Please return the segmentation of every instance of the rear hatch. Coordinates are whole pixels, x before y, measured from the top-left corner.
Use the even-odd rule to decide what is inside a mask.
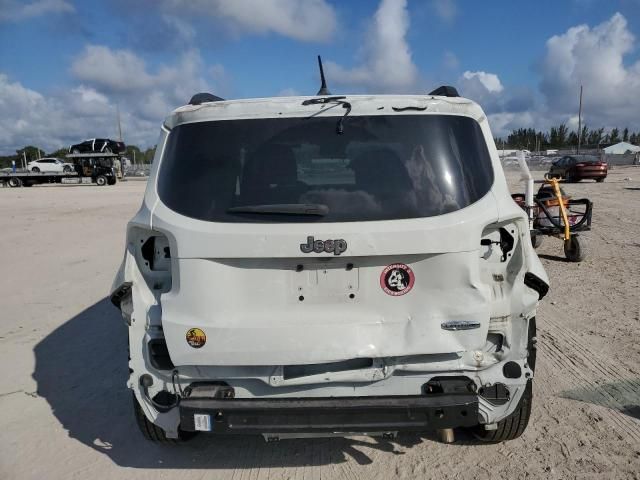
[[[400,116],[349,117],[342,135],[335,134],[335,117],[202,122],[177,126],[169,135],[156,186],[160,199],[153,213],[153,229],[166,234],[171,248],[173,288],[161,297],[163,330],[174,365],[287,365],[310,364],[354,359],[459,352],[483,347],[489,322],[490,289],[480,277],[480,240],[483,230],[499,217],[491,191],[493,172],[484,137],[477,122],[469,117],[440,115]],[[442,323],[463,321],[475,326],[469,330],[444,329]],[[197,341],[188,340],[195,330]]]

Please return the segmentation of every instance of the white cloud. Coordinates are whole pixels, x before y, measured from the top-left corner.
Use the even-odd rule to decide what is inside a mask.
[[[196,36],[196,32],[195,28],[186,21],[178,17],[166,14],[162,14],[161,17],[163,22],[175,32],[181,40],[188,43],[192,41]]]
[[[18,82],[11,82],[7,75],[0,74],[0,110],[6,113],[0,117],[0,153],[12,153],[17,149],[29,144],[36,145],[49,150],[53,150],[88,136],[103,134],[115,135],[115,111],[104,96],[92,89],[84,86],[79,86],[71,91],[55,97],[46,97],[40,93],[25,87]]]
[[[218,64],[212,66],[207,70],[197,50],[186,50],[174,65],[162,65],[152,72],[147,66],[144,60],[129,50],[113,50],[104,46],[90,45],[73,61],[71,71],[77,80],[105,94],[124,101],[138,112],[143,118],[159,120],[177,106],[185,104],[194,93],[211,90],[221,95],[230,89],[228,76],[223,66]]]
[[[113,50],[107,47],[98,45],[89,45],[72,63],[71,70],[75,77],[82,81],[86,82],[111,92],[122,92],[138,90],[152,85],[153,79],[146,71],[145,62],[130,50]]]
[[[511,112],[505,112],[490,114],[488,116],[489,123],[494,136],[506,137],[512,130],[520,128],[541,127],[538,123],[539,119],[535,113],[530,111],[529,111],[515,113]]]
[[[75,9],[72,4],[64,0],[37,0],[29,3],[17,2],[14,0],[0,0],[0,22],[5,21],[19,21],[37,17],[47,14],[66,13],[73,13]]]
[[[273,0],[269,1],[259,0],[165,0],[160,6],[166,13],[177,16],[191,15],[204,16],[223,21],[225,27],[231,27],[237,31],[262,34],[269,33],[274,33],[302,41],[326,41],[332,38],[337,23],[335,11],[325,0]]]
[[[164,65],[152,70],[136,55],[131,51],[113,50],[103,46],[89,46],[74,60],[71,72],[79,83],[69,90],[47,96],[25,87],[18,82],[12,81],[6,75],[0,74],[0,111],[11,113],[0,116],[0,154],[10,153],[27,144],[34,144],[51,151],[86,138],[116,136],[116,104],[120,107],[125,142],[143,147],[150,145],[156,140],[162,120],[171,110],[186,103],[195,92],[208,91],[220,94],[219,86],[229,82],[229,76],[222,65],[205,66],[197,50],[186,51],[174,64]],[[111,72],[115,67],[119,72]]]
[[[638,100],[640,96],[640,61],[625,66],[624,57],[634,50],[635,38],[628,28],[627,21],[623,15],[616,13],[608,20],[592,28],[586,25],[582,25],[570,28],[563,34],[551,37],[546,43],[546,53],[541,64],[542,81],[540,85],[541,91],[545,96],[549,107],[557,113],[569,116],[577,110],[580,84],[584,85],[584,110],[594,123],[608,126],[627,125],[637,128],[640,124],[640,118],[638,114]]]
[[[469,71],[465,71],[463,74],[463,79],[467,81],[468,84],[474,84],[477,86],[482,86],[488,93],[498,93],[503,92],[504,88],[498,76],[495,74],[482,71],[473,72]]]
[[[365,39],[363,54],[363,63],[359,66],[349,69],[331,62],[327,62],[327,71],[332,84],[353,86],[367,90],[397,91],[404,91],[415,89],[418,78],[418,70],[412,60],[411,52],[405,37],[409,28],[409,16],[407,10],[406,0],[382,0],[375,14]]]
[[[438,16],[443,20],[447,22],[453,21],[457,14],[458,10],[456,4],[454,0],[432,0],[433,9]]]

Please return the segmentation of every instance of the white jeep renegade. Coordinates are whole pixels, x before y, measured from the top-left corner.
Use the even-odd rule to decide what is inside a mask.
[[[220,434],[262,434],[268,437],[362,433],[375,434],[468,427],[482,440],[501,441],[519,437],[529,421],[535,360],[535,316],[538,303],[548,290],[548,279],[531,245],[527,217],[511,198],[485,114],[476,103],[458,96],[454,88],[444,86],[428,95],[363,95],[274,98],[225,101],[209,94],[200,94],[165,118],[142,207],[128,225],[126,251],[111,296],[128,325],[130,357],[128,386],[133,392],[137,421],[147,439],[172,442],[198,431]]]

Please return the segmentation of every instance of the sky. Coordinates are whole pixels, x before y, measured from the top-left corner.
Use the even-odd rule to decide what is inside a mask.
[[[584,85],[583,118],[589,127],[640,129],[640,0],[489,1],[453,0],[82,0],[0,0],[0,156],[30,144],[52,151],[90,137],[118,137],[116,110],[120,111],[124,141],[144,148],[155,144],[163,118],[198,92],[207,91],[226,98],[240,98],[315,94],[319,86],[316,55],[322,54],[331,93],[427,93],[441,84],[456,86],[462,96],[478,101],[488,115],[494,136],[504,136],[517,127],[545,129],[560,122],[576,128],[580,84]]]

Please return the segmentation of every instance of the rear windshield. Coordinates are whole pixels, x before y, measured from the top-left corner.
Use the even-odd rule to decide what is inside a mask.
[[[583,163],[598,163],[600,162],[600,158],[596,156],[588,155],[585,155],[581,156],[576,156],[574,157],[578,162]]]
[[[204,122],[179,125],[169,134],[159,174],[158,187],[160,197],[166,206],[179,213],[197,219],[218,222],[347,222],[431,217],[459,210],[477,201],[489,191],[493,182],[493,172],[487,146],[478,123],[469,117],[442,115],[389,115],[385,116],[346,116],[343,134],[336,134],[337,117],[281,118]]]

